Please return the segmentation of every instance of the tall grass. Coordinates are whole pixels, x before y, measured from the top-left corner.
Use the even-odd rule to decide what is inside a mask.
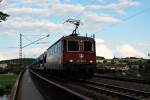
[[[11,89],[13,86],[15,82],[17,75],[13,74],[0,74],[0,95],[7,94],[9,94],[11,90]]]

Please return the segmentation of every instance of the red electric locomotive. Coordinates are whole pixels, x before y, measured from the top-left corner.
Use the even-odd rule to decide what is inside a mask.
[[[70,77],[81,78],[91,78],[93,75],[94,71],[96,67],[96,59],[95,46],[95,42],[93,38],[88,37],[76,36],[72,36],[73,35],[69,36],[63,37],[62,38],[49,48],[47,50],[47,56],[45,69],[48,70],[52,70],[50,71],[61,75],[62,76]]]
[[[48,73],[55,73],[55,74],[67,77],[76,78],[87,79],[92,78],[93,75],[96,68],[96,57],[95,46],[95,42],[94,38],[89,37],[79,36],[76,33],[76,29],[77,29],[79,25],[79,21],[75,21],[69,20],[67,21],[71,22],[76,25],[76,27],[72,34],[68,36],[63,37],[56,42],[50,47],[49,47],[45,53],[44,53],[39,57],[37,62],[39,62],[39,69],[42,70],[43,70]],[[38,69],[37,67],[36,69]]]

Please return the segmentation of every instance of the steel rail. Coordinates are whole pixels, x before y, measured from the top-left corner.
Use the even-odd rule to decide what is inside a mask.
[[[75,96],[80,99],[85,100],[92,100],[92,98],[87,97],[72,90],[59,84],[49,80],[49,79],[46,78],[42,76],[31,70],[30,71],[31,73],[35,75],[39,78],[57,87],[65,91],[66,92],[67,92]]]
[[[118,94],[124,95],[128,97],[135,98],[133,99],[138,99],[138,96],[139,97],[143,97],[144,95],[144,98],[150,98],[150,92],[147,92],[134,89],[131,89],[123,87],[113,85],[102,83],[91,81],[87,81],[85,82],[96,86],[101,86],[115,90],[115,91],[118,90],[119,92],[120,93]],[[121,91],[125,91],[124,93],[121,93],[120,94]],[[130,94],[135,94],[135,96],[134,96]],[[125,92],[129,92],[127,93],[125,93]],[[116,91],[115,94],[116,93],[117,93]],[[111,91],[113,92],[112,90]],[[139,98],[140,99],[142,98]]]
[[[150,82],[149,80],[138,79],[132,78],[118,77],[107,76],[95,74],[94,77],[101,78],[109,79],[121,81],[131,82],[136,83],[148,84],[149,86]]]
[[[136,97],[135,97],[125,94],[119,92],[104,88],[105,87],[102,87],[90,84],[91,83],[84,83],[82,84],[78,82],[73,84],[76,84],[82,87],[86,88],[90,90],[96,91],[98,93],[102,94],[106,94],[110,96],[112,96],[112,98],[115,97],[116,99],[116,97],[120,99],[118,100],[142,100],[140,99]]]

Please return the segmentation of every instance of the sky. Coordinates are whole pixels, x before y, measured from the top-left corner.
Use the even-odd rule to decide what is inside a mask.
[[[28,58],[32,58],[30,57],[36,58],[42,53],[51,45],[60,38],[67,35],[71,34],[74,27],[73,25],[65,22],[68,19],[76,19],[81,21],[81,24],[78,30],[78,34],[85,36],[87,33],[88,37],[95,33],[96,47],[96,56],[102,56],[106,58],[110,58],[117,57],[121,58],[124,57],[135,57],[150,58],[147,56],[150,51],[150,27],[149,29],[150,23],[150,19],[148,18],[150,15],[150,6],[149,8],[150,0],[1,0],[0,5],[0,10],[10,15],[7,20],[0,23],[0,60],[14,59],[19,57],[19,33],[23,34],[22,41],[23,39],[23,46],[49,34],[50,36],[40,41],[39,42],[23,48],[23,57]]]

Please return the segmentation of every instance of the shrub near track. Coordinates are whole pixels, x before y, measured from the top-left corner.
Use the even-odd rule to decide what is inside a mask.
[[[0,95],[7,94],[9,94],[11,90],[11,89],[13,86],[15,82],[17,75],[15,74],[0,74]]]

